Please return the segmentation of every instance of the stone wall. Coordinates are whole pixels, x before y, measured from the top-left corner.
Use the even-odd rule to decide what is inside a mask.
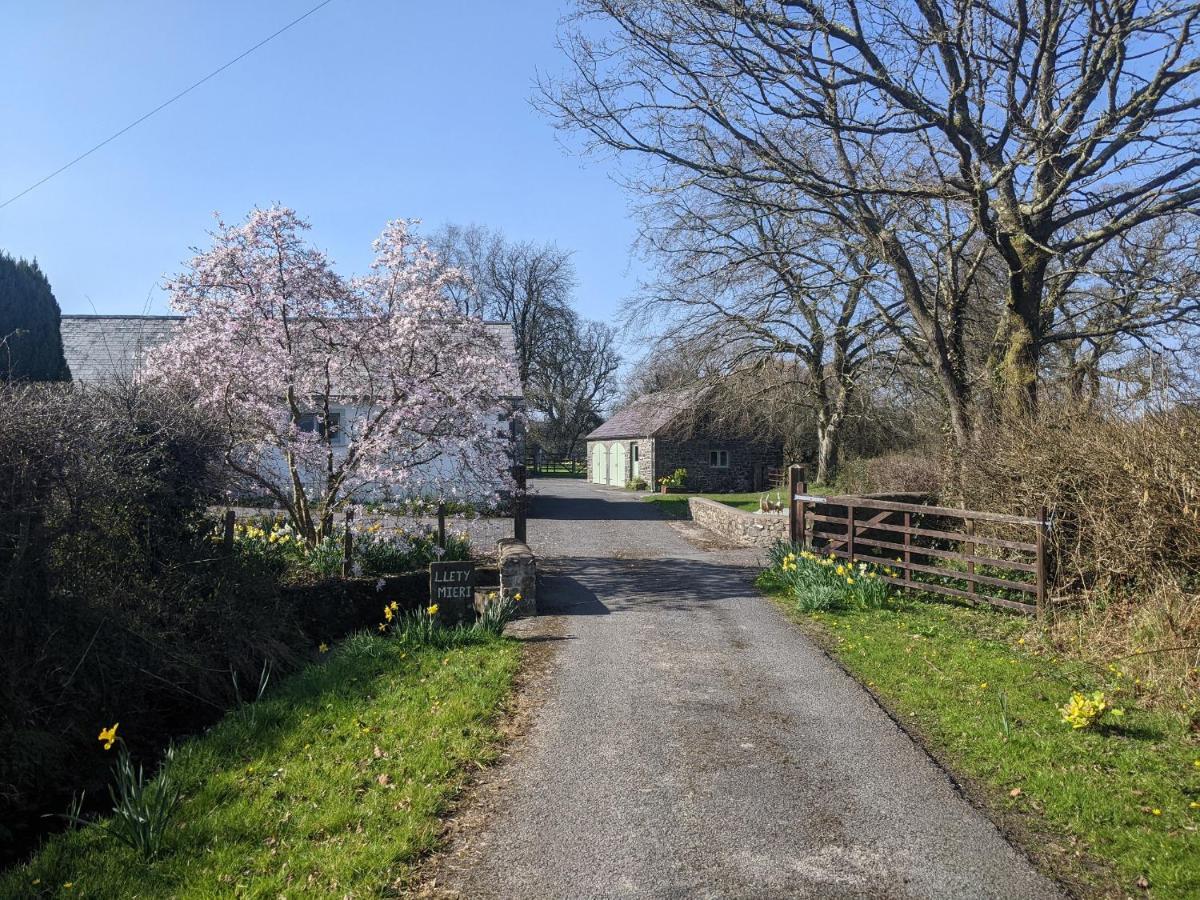
[[[497,543],[497,552],[500,574],[500,589],[502,594],[511,597],[519,593],[521,598],[517,605],[517,617],[537,615],[536,558],[527,544],[514,538],[502,538]]]
[[[688,500],[691,517],[696,523],[736,543],[748,546],[768,548],[778,540],[786,540],[788,535],[788,517],[786,513],[752,513],[701,497],[692,497]]]
[[[779,446],[748,441],[726,440],[698,436],[685,440],[657,439],[655,466],[657,477],[671,474],[677,467],[687,469],[686,490],[696,492],[745,492],[762,488],[761,481],[766,468],[780,465],[782,450]],[[721,468],[710,465],[710,450],[728,452],[728,467]]]

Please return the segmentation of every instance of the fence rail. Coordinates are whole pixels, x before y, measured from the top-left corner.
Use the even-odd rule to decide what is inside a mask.
[[[854,563],[865,563],[879,566],[881,579],[905,590],[936,593],[1040,616],[1045,610],[1048,578],[1047,534],[1049,527],[1044,508],[1036,518],[859,496],[817,496],[808,494],[801,466],[789,469],[790,533],[791,541]]]
[[[586,474],[586,464],[582,459],[575,457],[551,457],[543,454],[539,455],[530,454],[526,458],[526,467],[529,475],[536,477],[546,473],[568,473],[573,476]]]

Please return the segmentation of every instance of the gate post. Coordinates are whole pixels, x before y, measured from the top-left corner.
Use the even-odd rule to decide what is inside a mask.
[[[1037,605],[1037,615],[1039,619],[1045,618],[1046,610],[1047,578],[1048,563],[1047,556],[1048,551],[1046,537],[1048,529],[1047,509],[1044,504],[1040,510],[1037,526],[1036,541],[1037,593],[1036,597]]]
[[[513,474],[516,485],[514,500],[514,514],[513,537],[524,543],[527,537],[526,516],[526,469],[524,465],[516,465],[513,470]]]
[[[789,539],[792,544],[804,545],[806,536],[805,503],[796,499],[797,495],[806,493],[807,487],[804,481],[804,467],[800,465],[791,465],[788,469],[788,480]]]
[[[353,535],[352,528],[354,520],[354,507],[347,507],[345,514],[345,519],[343,541],[343,556],[342,573],[343,577],[350,577],[353,572]]]

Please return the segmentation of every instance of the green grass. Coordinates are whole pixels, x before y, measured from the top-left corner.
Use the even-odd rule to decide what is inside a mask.
[[[417,859],[439,843],[439,818],[463,781],[465,769],[492,756],[495,742],[494,715],[506,696],[519,661],[519,646],[511,640],[476,636],[439,649],[361,634],[334,649],[325,659],[288,679],[248,712],[231,713],[212,731],[179,747],[173,770],[186,793],[162,855],[149,863],[93,826],[55,836],[29,863],[0,875],[0,897],[314,897],[395,895]],[[121,731],[136,732],[137,722],[121,722]]]
[[[1200,809],[1189,804],[1200,804],[1200,739],[1183,715],[1138,707],[1138,687],[1119,671],[1105,671],[1040,651],[1036,624],[1011,615],[901,599],[893,608],[800,614],[780,599],[804,626],[815,633],[841,662],[919,733],[950,768],[979,785],[987,803],[1023,834],[1032,851],[1052,872],[1090,892],[1140,894],[1139,878],[1147,879],[1152,898],[1200,897]],[[1075,690],[1102,690],[1126,715],[1097,730],[1075,731],[1062,722],[1058,709]]]
[[[740,509],[750,511],[758,511],[762,492],[748,492],[744,493],[674,493],[670,494],[652,493],[643,498],[645,502],[654,504],[667,515],[674,518],[687,518],[689,514],[687,501],[691,497],[702,497]]]

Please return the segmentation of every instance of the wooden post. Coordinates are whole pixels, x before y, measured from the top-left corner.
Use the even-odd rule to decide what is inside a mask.
[[[847,512],[847,542],[848,562],[853,565],[855,548],[855,508],[853,502],[849,501],[846,506]]]
[[[973,536],[975,533],[975,521],[971,519],[966,521],[966,534]],[[976,581],[972,578],[968,578],[968,592],[972,595],[976,594]],[[976,570],[974,561],[967,561],[967,571],[969,576],[974,576]],[[975,556],[975,542],[972,541],[967,543],[967,556]]]
[[[236,515],[234,509],[227,509],[224,514],[223,527],[223,538],[222,542],[224,551],[228,556],[233,553]]]
[[[527,541],[526,504],[526,470],[524,465],[518,465],[514,467],[514,479],[516,483],[516,490],[514,498],[514,529],[513,534],[516,539],[523,542]]]
[[[800,537],[799,544],[807,549],[810,545],[810,540],[807,519],[807,503],[804,501],[799,501],[798,506],[798,514]],[[806,481],[802,480],[799,485],[799,494],[808,494],[808,486]]]
[[[352,508],[347,508],[345,516],[343,543],[343,558],[342,573],[343,577],[350,577],[353,570],[353,538],[352,527],[354,519],[354,513]]]
[[[1042,505],[1038,519],[1036,540],[1037,614],[1039,619],[1044,618],[1047,604],[1047,577],[1048,563],[1047,558],[1048,552],[1047,541],[1048,523],[1046,506]]]
[[[904,580],[907,586],[912,584],[911,559],[912,536],[910,532],[912,525],[912,519],[911,512],[907,511],[903,513],[905,530],[904,537]]]
[[[795,545],[803,544],[804,536],[803,505],[796,500],[796,495],[803,492],[803,467],[799,465],[793,465],[788,468],[788,479],[789,541]]]
[[[438,546],[444,550],[446,546],[446,526],[445,522],[446,514],[445,503],[439,503],[437,508],[438,532]]]

